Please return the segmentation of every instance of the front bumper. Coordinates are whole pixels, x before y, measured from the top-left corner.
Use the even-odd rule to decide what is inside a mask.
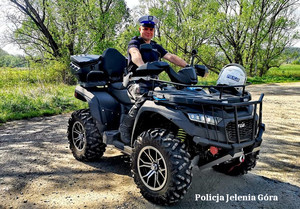
[[[198,136],[194,136],[193,139],[193,141],[197,144],[195,145],[208,146],[213,146],[224,149],[228,150],[228,151],[232,157],[233,156],[238,152],[240,152],[243,148],[248,147],[248,148],[251,147],[250,150],[251,151],[255,148],[260,146],[262,142],[262,137],[263,133],[265,130],[265,124],[261,123],[259,126],[259,128],[257,136],[254,140],[238,143],[234,143],[232,144],[219,142],[202,138]]]
[[[218,164],[243,156],[256,152],[260,151],[260,146],[262,142],[262,137],[263,133],[265,130],[265,126],[266,125],[262,124],[259,126],[259,130],[257,136],[254,140],[246,142],[241,143],[229,144],[222,143],[209,140],[200,137],[194,136],[193,140],[197,145],[206,146],[214,146],[220,148],[222,148],[228,150],[228,154],[202,165],[198,165],[199,159],[199,155],[195,156],[192,161],[192,165],[193,167],[197,165],[200,170],[201,170],[212,167]],[[243,148],[247,148],[247,153],[245,153]]]

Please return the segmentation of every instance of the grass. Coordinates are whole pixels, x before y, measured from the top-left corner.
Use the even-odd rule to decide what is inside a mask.
[[[61,78],[61,72],[56,68],[17,69],[7,68],[0,68],[0,119],[0,123],[12,120],[36,117],[39,116],[52,115],[64,113],[87,107],[87,103],[82,102],[73,97],[75,86],[64,85]],[[292,82],[300,82],[300,65],[283,65],[279,68],[273,68],[269,70],[267,74],[262,77],[248,77],[248,81],[254,84],[265,83]],[[218,75],[211,73],[205,78],[199,78],[199,84],[204,85],[215,85]],[[159,77],[164,80],[169,80],[166,74],[163,74]]]
[[[0,68],[0,93],[1,97],[0,104],[0,123],[6,122],[12,120],[28,118],[47,115],[53,115],[73,111],[80,108],[84,108],[88,105],[74,98],[74,92],[75,86],[64,85],[59,79],[59,75],[55,71],[54,73],[47,69],[36,69],[32,70],[26,69],[22,69]]]
[[[269,83],[278,83],[295,82],[299,82],[300,80],[300,65],[285,64],[287,65],[283,65],[278,68],[271,68],[264,76],[260,77],[251,77],[247,80],[254,84]]]

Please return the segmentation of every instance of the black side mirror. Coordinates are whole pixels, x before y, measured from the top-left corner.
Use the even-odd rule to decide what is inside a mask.
[[[197,55],[198,51],[195,49],[192,50],[192,55]]]
[[[204,65],[196,65],[193,67],[195,67],[197,75],[202,77],[206,77],[207,76],[209,72],[207,67]]]

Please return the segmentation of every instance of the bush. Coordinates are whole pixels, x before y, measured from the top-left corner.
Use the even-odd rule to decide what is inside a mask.
[[[295,65],[300,65],[300,59],[296,60],[295,60],[291,63]]]
[[[275,83],[292,82],[296,82],[300,81],[300,65],[296,65],[286,64],[287,65],[283,65],[278,68],[278,67],[271,68],[264,76],[260,77],[257,76],[248,78],[248,82],[249,81],[254,84],[263,83]]]
[[[70,112],[77,109],[86,108],[87,104],[74,98],[74,92],[75,86],[67,85],[63,83],[63,78],[60,71],[57,69],[61,69],[59,64],[53,66],[53,68],[47,66],[39,68],[35,65],[32,69],[26,68],[0,68],[0,93],[1,97],[0,104],[0,122],[4,122],[11,120],[34,117],[38,116],[58,114],[66,112]]]

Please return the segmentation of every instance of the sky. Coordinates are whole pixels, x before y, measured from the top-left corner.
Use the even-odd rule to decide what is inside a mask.
[[[5,12],[4,12],[7,7],[6,5],[8,0],[1,0],[0,5],[0,34],[1,36],[3,32],[4,34],[6,29],[7,29],[7,25],[5,24],[4,15]],[[6,51],[11,54],[24,54],[24,52],[18,48],[18,46],[11,44],[9,44],[3,45],[3,43],[0,47]],[[139,4],[139,1],[137,0],[125,0],[129,8],[132,9]],[[300,47],[300,40],[298,43],[294,45],[296,47]],[[300,13],[300,9],[299,7],[297,13]]]
[[[139,4],[139,1],[137,0],[125,0],[127,4],[127,6],[131,9],[135,6]]]

